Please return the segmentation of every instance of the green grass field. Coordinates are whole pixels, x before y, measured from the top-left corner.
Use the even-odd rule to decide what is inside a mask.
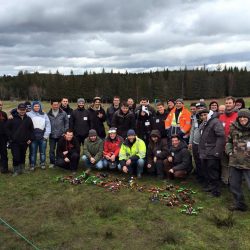
[[[205,207],[198,216],[189,216],[180,213],[180,208],[176,207],[171,208],[158,203],[153,203],[149,200],[150,194],[146,192],[140,192],[127,189],[123,189],[117,193],[111,193],[102,188],[88,184],[74,186],[67,183],[57,183],[54,177],[68,175],[67,171],[47,168],[45,171],[38,169],[33,173],[29,173],[14,177],[10,175],[0,175],[0,217],[10,224],[30,240],[40,249],[188,249],[249,249],[250,243],[249,231],[250,227],[250,217],[249,212],[244,213],[240,212],[229,213],[227,207],[232,203],[232,196],[225,187],[222,191],[223,195],[219,198],[211,198],[208,193],[203,193],[192,175],[185,183],[171,182],[175,184],[191,188],[198,192],[194,196],[197,206]],[[0,249],[33,249],[15,234],[0,223]],[[137,181],[138,185],[159,186],[165,186],[166,182],[157,180],[152,177],[143,176],[142,180]],[[17,104],[14,102],[5,102],[3,109],[7,111]],[[78,171],[79,175],[83,170],[81,163]],[[112,173],[111,175],[122,177],[120,173]],[[45,104],[45,110],[48,111],[49,104]],[[249,205],[250,203],[249,194],[246,198]],[[249,192],[245,187],[245,193]],[[11,157],[9,161],[11,167]]]

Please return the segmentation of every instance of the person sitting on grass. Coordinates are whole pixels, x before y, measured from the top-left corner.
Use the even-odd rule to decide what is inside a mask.
[[[80,147],[79,143],[77,139],[73,134],[73,130],[69,129],[65,132],[65,133],[59,140],[57,146],[57,152],[56,154],[57,158],[56,162],[56,166],[63,168],[68,169],[74,172],[76,171],[78,166],[80,155]]]
[[[192,160],[191,155],[189,151],[185,142],[181,140],[181,139],[178,135],[174,135],[171,137],[171,141],[170,154],[167,158],[167,161],[165,167],[165,172],[168,178],[170,179],[179,178],[183,179],[187,177],[187,175],[191,172],[192,168]]]
[[[119,154],[122,141],[123,143],[123,138],[118,135],[117,136],[117,132],[116,128],[112,127],[111,127],[108,132],[108,135],[104,141],[103,162],[103,164],[105,168],[114,169],[117,167],[119,159]]]
[[[82,159],[86,168],[89,170],[92,168],[95,168],[99,170],[103,169],[103,163],[102,159],[103,153],[103,140],[98,137],[97,134],[96,130],[92,129],[91,129],[88,136],[85,140],[84,142],[83,153]]]
[[[122,143],[119,155],[119,160],[120,162],[118,166],[119,169],[126,173],[132,174],[136,172],[138,178],[141,178],[143,171],[145,161],[146,151],[146,146],[143,140],[137,137],[135,131],[131,129],[127,131],[127,137],[125,141]]]

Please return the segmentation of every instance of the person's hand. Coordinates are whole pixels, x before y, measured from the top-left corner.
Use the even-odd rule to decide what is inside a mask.
[[[68,153],[68,151],[64,151],[63,154],[63,155],[67,155]]]
[[[153,162],[156,163],[157,159],[156,155],[153,159]]]
[[[126,161],[126,165],[129,166],[131,163],[131,159],[129,159]]]
[[[31,144],[31,140],[28,140],[27,143],[28,145]]]
[[[10,114],[8,117],[9,120],[12,120],[13,118],[14,117]]]
[[[116,155],[112,155],[110,158],[111,161],[114,162],[116,157],[114,156]]]
[[[122,169],[124,173],[128,173],[128,168],[125,166],[124,165]]]
[[[170,168],[169,173],[174,173],[174,171],[175,170],[171,169]]]
[[[112,159],[109,157],[111,156],[106,155],[105,158],[108,160]]]
[[[98,116],[100,118],[104,117],[103,116],[103,114],[102,113],[98,113],[97,117]]]
[[[147,168],[151,168],[152,166],[153,165],[149,164],[148,163]]]
[[[167,158],[169,162],[172,162],[173,160],[173,158],[174,157],[170,156]]]
[[[192,144],[188,144],[188,149],[191,150],[192,150]]]
[[[91,157],[90,160],[90,161],[93,165],[96,161],[95,158]]]
[[[68,163],[69,161],[70,163],[70,159],[66,157],[64,160],[64,161]]]

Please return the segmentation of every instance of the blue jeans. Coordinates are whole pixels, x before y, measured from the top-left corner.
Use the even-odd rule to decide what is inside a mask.
[[[112,169],[110,170],[116,169],[116,168],[118,164],[118,162],[116,161],[112,162],[106,159],[103,159],[103,167],[107,169],[107,168]]]
[[[129,166],[128,167],[128,173],[130,174],[134,174],[135,170],[136,172],[136,174],[142,174],[143,172],[144,165],[145,163],[145,159],[139,159],[137,160],[133,160]],[[122,171],[122,167],[120,163],[118,166],[118,169]]]
[[[43,139],[39,139],[41,140],[36,140],[32,141],[31,146],[31,166],[33,166],[34,167],[36,165],[37,153],[39,147],[40,159],[40,165],[45,165],[46,157],[46,152],[47,140]]]
[[[93,164],[91,163],[89,158],[85,155],[84,156],[83,154],[82,159],[84,163],[85,167],[90,168],[95,168],[99,170],[103,169],[103,161],[101,160],[100,159],[97,163]]]

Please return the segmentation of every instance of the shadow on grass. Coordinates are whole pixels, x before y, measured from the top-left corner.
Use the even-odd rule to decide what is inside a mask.
[[[98,205],[95,207],[95,211],[96,211],[100,218],[108,218],[113,216],[117,214],[122,212],[122,209],[120,205],[111,201],[109,203],[105,204]]]
[[[235,224],[236,221],[234,217],[232,212],[225,214],[210,214],[212,215],[208,216],[208,220],[212,222],[217,228],[221,228],[225,227],[228,228],[232,228]]]

